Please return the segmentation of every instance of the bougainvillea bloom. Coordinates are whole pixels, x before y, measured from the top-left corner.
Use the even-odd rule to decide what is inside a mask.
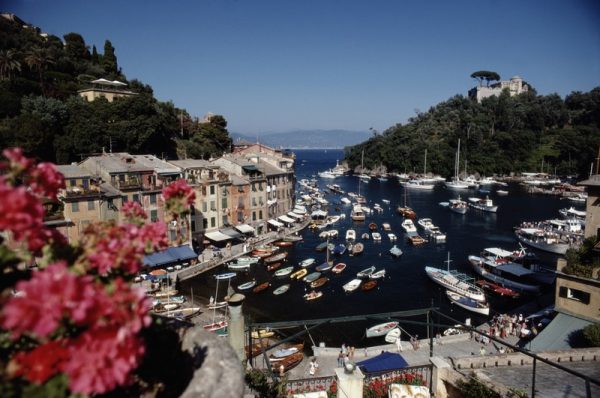
[[[147,216],[147,215],[138,201],[128,201],[123,205],[121,210],[124,215],[126,220],[131,223],[139,224],[143,223]]]
[[[32,233],[37,233],[44,228],[43,223],[44,209],[37,197],[23,187],[13,187],[8,184],[4,178],[0,176],[0,230],[11,232],[15,241],[25,241]]]
[[[35,193],[43,197],[47,197],[52,199],[56,199],[59,189],[65,188],[65,183],[64,176],[59,172],[57,170],[54,164],[45,162],[43,163],[39,163],[36,167],[31,170],[30,177],[26,182]]]
[[[13,361],[17,366],[14,376],[21,376],[32,382],[40,384],[44,382],[57,373],[62,372],[62,368],[65,360],[70,356],[62,340],[54,340],[41,345],[30,351],[18,352]]]
[[[28,171],[33,164],[33,160],[24,156],[21,148],[6,148],[2,153],[9,162],[7,165],[3,165],[2,169],[11,169],[16,173],[20,173]]]
[[[178,179],[163,189],[162,191],[166,206],[167,212],[171,214],[176,218],[181,215],[185,214],[189,211],[189,207],[194,203],[195,197],[195,193],[191,187],[187,183],[184,179]]]

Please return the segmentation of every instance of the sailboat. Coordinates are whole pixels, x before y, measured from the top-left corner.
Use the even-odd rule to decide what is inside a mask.
[[[480,302],[485,302],[485,295],[482,289],[468,281],[460,275],[454,272],[451,272],[449,266],[451,261],[450,258],[450,253],[448,253],[447,268],[446,270],[428,266],[425,267],[425,271],[429,278],[434,282],[449,290],[457,293],[461,295]]]
[[[438,179],[434,177],[428,178],[427,175],[427,148],[425,149],[424,160],[424,170],[422,178],[417,179],[422,185],[435,184],[438,180]]]
[[[459,172],[460,152],[460,138],[458,141],[458,146],[455,159],[455,175],[452,179],[451,181],[445,183],[446,187],[450,189],[468,189],[469,185],[463,182],[461,182],[458,176]]]
[[[227,328],[228,324],[226,317],[220,321],[216,322],[216,312],[217,306],[212,306],[213,314],[212,323],[202,326],[205,330],[213,332],[220,334],[219,331],[223,332]],[[215,296],[215,303],[218,296],[219,278],[216,278],[217,282]],[[226,304],[225,307],[226,309]]]
[[[359,204],[366,204],[366,199],[365,197],[361,195],[361,182],[364,178],[367,182],[370,181],[370,176],[367,175],[363,173],[364,167],[364,151],[363,149],[361,156],[361,174],[359,175],[358,194],[355,198],[356,202]]]
[[[415,211],[411,208],[407,206],[407,195],[408,191],[406,187],[404,187],[404,206],[398,206],[397,210],[403,217],[411,219],[415,219],[416,215]]]

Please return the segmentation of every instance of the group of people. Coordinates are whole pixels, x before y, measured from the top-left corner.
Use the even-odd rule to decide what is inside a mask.
[[[338,365],[339,367],[343,367],[346,363],[354,358],[355,348],[356,347],[350,346],[346,346],[344,342],[341,347],[340,351],[338,355]]]

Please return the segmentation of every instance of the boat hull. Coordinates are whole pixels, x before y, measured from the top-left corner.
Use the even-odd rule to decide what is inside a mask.
[[[398,326],[398,322],[393,321],[395,322],[388,322],[376,325],[367,329],[366,332],[366,337],[377,337],[385,335],[392,330]]]
[[[461,295],[451,291],[446,291],[447,295],[452,303],[457,305],[464,309],[477,313],[488,316],[490,311],[489,305],[485,304]]]

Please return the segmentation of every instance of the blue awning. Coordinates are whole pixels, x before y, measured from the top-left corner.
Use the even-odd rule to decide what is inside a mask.
[[[198,255],[187,245],[176,247],[171,247],[167,249],[167,252],[174,258],[178,261],[186,261],[199,258]]]
[[[381,372],[395,370],[404,368],[409,366],[408,364],[401,355],[394,353],[384,352],[379,355],[364,361],[359,362],[356,364],[362,371],[366,373]]]
[[[145,256],[143,262],[144,266],[153,267],[163,266],[163,265],[185,261],[197,258],[197,254],[187,245],[176,247],[171,247],[163,251],[158,252]]]

